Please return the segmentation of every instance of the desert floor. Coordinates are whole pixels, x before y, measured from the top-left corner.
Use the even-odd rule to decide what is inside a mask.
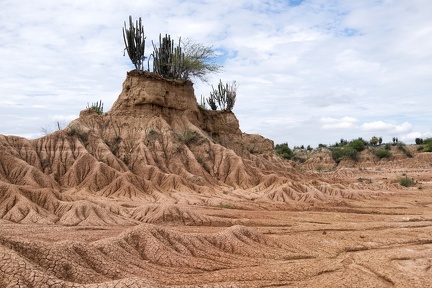
[[[131,226],[65,226],[33,224],[17,224],[5,221],[1,222],[0,257],[3,283],[9,283],[10,287],[36,287],[57,284],[61,287],[280,287],[432,287],[432,182],[424,181],[414,187],[392,191],[383,191],[377,196],[360,199],[346,199],[333,203],[312,203],[301,205],[282,203],[242,203],[238,206],[234,202],[224,205],[206,207],[190,205],[169,205],[161,208],[161,221]],[[417,177],[426,180],[431,175],[426,171]],[[381,173],[374,173],[372,181],[383,178]]]

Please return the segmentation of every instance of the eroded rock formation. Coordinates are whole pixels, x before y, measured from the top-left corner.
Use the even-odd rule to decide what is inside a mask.
[[[135,224],[154,217],[146,206],[156,203],[167,204],[184,204],[217,205],[230,199],[254,205],[269,202],[279,203],[329,201],[341,197],[356,198],[357,194],[339,185],[330,185],[318,174],[308,175],[306,179],[299,169],[294,169],[289,162],[281,160],[273,155],[273,142],[260,136],[242,133],[234,113],[225,111],[210,111],[199,108],[196,102],[192,83],[166,80],[151,73],[133,71],[128,73],[121,93],[109,112],[100,115],[90,108],[82,111],[77,119],[71,122],[65,129],[35,140],[30,140],[13,136],[0,136],[0,219],[23,223],[55,223],[65,225],[86,225]],[[129,201],[136,200],[134,206],[119,206],[119,201]]]

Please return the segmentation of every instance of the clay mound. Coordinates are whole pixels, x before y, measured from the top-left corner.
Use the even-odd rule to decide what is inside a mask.
[[[137,224],[137,222],[117,214],[112,213],[108,210],[103,207],[94,203],[87,201],[82,200],[69,203],[64,203],[56,212],[61,216],[56,223],[57,224],[68,226],[96,226],[119,225],[130,225]]]
[[[23,287],[31,287],[47,285],[59,285],[63,287],[125,287],[129,284],[139,285],[139,287],[165,287],[162,283],[168,285],[192,284],[197,280],[202,282],[214,281],[223,282],[223,273],[219,275],[208,272],[238,267],[250,267],[270,261],[301,258],[303,256],[284,247],[273,239],[242,226],[234,226],[213,234],[205,233],[183,233],[149,224],[143,224],[127,231],[114,238],[109,238],[90,243],[71,241],[64,241],[53,243],[15,239],[0,238],[0,286],[5,287],[16,285]],[[182,279],[183,283],[171,283],[177,279]],[[180,275],[188,274],[192,277],[174,277]],[[230,287],[219,284],[211,287]],[[241,280],[242,276],[237,274],[237,281]]]
[[[49,189],[32,189],[28,187],[22,187],[14,185],[0,183],[0,218],[9,221],[17,223],[26,224],[34,223],[41,224],[50,224],[90,226],[99,225],[125,225],[137,224],[138,222],[121,215],[121,211],[117,210],[114,214],[109,208],[87,200],[72,199],[57,193]]]
[[[13,185],[1,184],[0,182],[0,218],[6,220],[13,222],[20,223],[30,223],[47,224],[51,224],[56,223],[57,217],[43,207],[37,204],[37,201],[31,198],[30,199],[24,196],[22,192]]]
[[[276,188],[268,190],[266,194],[262,196],[261,200],[267,200],[279,202],[284,202],[293,204],[298,202],[305,203],[332,202],[337,199],[344,198],[353,199],[357,197],[365,197],[362,195],[357,195],[354,191],[344,190],[339,189],[327,183],[317,183],[307,184],[291,183],[287,183]]]
[[[203,226],[220,226],[218,225],[228,226],[232,224],[232,220],[211,216],[203,215],[194,211],[190,207],[175,205],[146,205],[135,208],[129,212],[130,218],[131,218],[144,223],[175,223],[184,225]]]

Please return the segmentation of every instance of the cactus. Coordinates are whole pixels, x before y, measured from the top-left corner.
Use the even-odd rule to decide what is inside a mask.
[[[206,100],[208,104],[212,110],[217,110],[217,105],[215,100],[216,100],[213,94],[211,93],[210,92],[210,97],[206,99]]]
[[[181,44],[181,38],[178,44],[175,48],[174,40],[171,40],[170,35],[166,34],[163,38],[159,34],[159,48],[153,43],[154,50],[152,54],[153,58],[153,71],[159,75],[165,78],[172,79],[183,79],[184,61],[184,53],[182,53]]]
[[[129,57],[132,62],[137,70],[143,70],[143,63],[146,57],[144,56],[145,50],[145,41],[146,37],[144,35],[144,28],[141,21],[141,16],[136,22],[135,27],[132,20],[132,16],[129,16],[129,30],[126,26],[126,22],[124,22],[123,35],[125,46],[125,51],[127,51]]]
[[[212,85],[212,91],[209,98],[207,98],[207,102],[212,109],[212,110],[216,110],[218,105],[221,110],[232,111],[235,103],[237,86],[235,80],[231,85],[227,83],[224,85],[221,80],[220,81],[216,90]]]
[[[103,105],[102,100],[98,101],[100,102],[92,103],[92,105],[89,105],[89,103],[87,103],[86,109],[93,109],[97,114],[102,115],[103,113]]]

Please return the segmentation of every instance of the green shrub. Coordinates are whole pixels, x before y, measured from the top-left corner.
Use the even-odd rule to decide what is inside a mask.
[[[275,149],[275,151],[276,155],[281,157],[285,159],[290,159],[293,157],[293,153],[291,149],[289,148],[288,143],[283,143],[281,144],[276,144]]]
[[[339,147],[334,147],[336,148],[331,148],[332,157],[335,162],[338,163],[343,159],[343,148]]]
[[[351,147],[354,149],[359,152],[363,151],[365,148],[365,143],[363,139],[359,138],[360,139],[353,140],[347,145]]]
[[[415,141],[416,145],[420,145],[424,143],[424,140],[421,138],[415,138]]]
[[[428,139],[424,139],[423,142],[424,145],[423,152],[432,152],[432,138],[426,138]]]
[[[374,151],[374,153],[377,157],[381,159],[384,158],[390,158],[392,157],[392,153],[389,150],[385,149],[378,149]]]
[[[379,142],[379,138],[375,136],[373,136],[370,141],[370,143],[372,146],[376,146]]]
[[[359,155],[358,151],[351,146],[349,145],[346,146],[342,147],[335,147],[330,149],[331,151],[333,160],[337,163],[338,163],[343,159],[351,159],[357,162]]]
[[[406,176],[405,177],[404,179],[403,177],[399,179],[399,184],[405,187],[408,187],[413,186],[417,183],[416,182],[412,177],[411,179]]]

